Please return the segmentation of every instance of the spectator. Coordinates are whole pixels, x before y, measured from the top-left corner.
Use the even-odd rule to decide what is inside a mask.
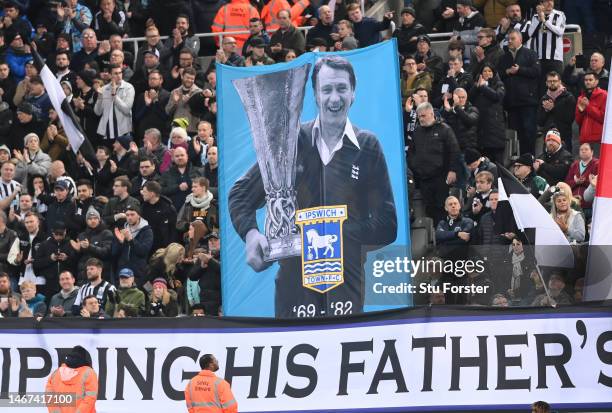
[[[14,105],[13,100],[16,89],[16,83],[11,75],[10,70],[8,63],[4,62],[0,62],[0,84],[1,94],[2,101],[6,102],[12,109]]]
[[[509,33],[509,42],[504,55],[500,60],[498,70],[505,85],[506,91],[504,105],[508,113],[508,123],[510,128],[516,130],[520,144],[520,154],[534,153],[535,149],[538,98],[537,90],[540,67],[536,53],[522,45],[522,33],[512,29]]]
[[[215,195],[218,185],[218,148],[215,146],[211,146],[207,148],[207,159],[208,161],[204,167],[203,171],[203,175],[208,181],[210,186],[209,187]]]
[[[276,62],[266,54],[265,49],[266,45],[263,39],[259,38],[255,38],[251,40],[249,45],[250,49],[250,53],[245,62],[245,66],[268,65],[274,64]]]
[[[575,113],[576,122],[580,128],[580,143],[592,143],[595,155],[599,156],[600,143],[602,138],[604,117],[607,99],[607,92],[598,87],[598,75],[592,72],[587,72],[584,77],[584,84],[585,88],[578,98]]]
[[[554,9],[554,0],[541,0],[536,7],[536,14],[533,15],[528,32],[530,40],[530,48],[536,52],[540,61],[541,71],[541,75],[538,85],[538,91],[540,96],[544,93],[544,89],[546,78],[546,74],[552,70],[562,74],[563,68],[563,35],[565,31],[565,27],[566,19],[565,14],[561,11]]]
[[[573,56],[565,67],[563,73],[563,83],[568,87],[573,89],[575,96],[579,94],[578,89],[581,89],[584,84],[584,77],[586,72],[588,71],[596,73],[599,77],[599,87],[604,90],[608,91],[609,77],[609,72],[605,67],[605,59],[604,55],[598,52],[593,52],[590,57],[589,62],[589,68],[585,70],[581,68],[576,67],[576,56]]]
[[[508,34],[511,29],[515,29],[522,33],[524,43],[528,42],[528,30],[532,20],[523,18],[520,4],[510,4],[506,6],[506,15],[500,19],[497,28],[495,29],[497,42],[502,46],[502,48],[508,45]]]
[[[5,43],[9,45],[9,46],[6,52],[5,59],[10,68],[10,72],[13,78],[16,82],[20,82],[25,76],[25,64],[33,59],[28,45],[26,45],[20,33],[16,29],[12,28],[5,32]]]
[[[516,3],[516,0],[474,0],[474,6],[484,11],[485,22],[487,27],[494,27],[498,23],[500,19],[504,17],[506,13],[506,6],[512,3]]]
[[[324,40],[327,47],[331,47],[334,42],[332,35],[334,31],[334,23],[333,25],[334,16],[331,8],[327,5],[323,5],[318,8],[318,22],[314,27],[307,32],[306,43],[311,44],[315,38]]]
[[[57,80],[61,82],[68,81],[71,85],[73,89],[77,87],[76,82],[76,73],[70,70],[70,58],[69,51],[63,50],[58,50],[55,56],[55,73]]]
[[[204,316],[206,315],[205,309],[203,305],[199,303],[197,303],[191,306],[191,316],[195,317]]]
[[[500,60],[504,54],[504,52],[497,43],[494,30],[490,28],[481,28],[477,35],[478,45],[474,48],[470,59],[472,76],[475,78],[481,73],[484,66],[486,65],[495,69],[497,69]]]
[[[139,155],[150,155],[155,157],[156,164],[160,167],[160,172],[164,172],[169,167],[170,161],[169,155],[165,146],[161,144],[161,134],[166,135],[169,131],[168,123],[169,119],[166,109],[170,100],[170,93],[166,90],[162,88],[163,84],[163,77],[158,71],[154,71],[149,74],[148,88],[136,99],[134,115],[137,124],[136,128],[137,138],[143,137],[144,147],[139,149]]]
[[[47,238],[41,228],[39,215],[33,212],[30,212],[25,215],[23,226],[24,225],[25,231],[19,233],[20,252],[17,257],[17,261],[19,265],[19,282],[27,281],[33,281],[38,285],[43,285],[47,282],[45,278],[36,274],[33,267],[34,253],[39,247],[42,242]]]
[[[348,17],[354,26],[355,37],[359,43],[359,47],[366,47],[377,43],[381,41],[380,32],[389,29],[393,17],[393,12],[386,12],[384,15],[383,20],[379,22],[372,18],[363,16],[360,4],[356,3],[350,3],[346,8]]]
[[[55,185],[56,182],[63,181],[65,182],[68,189],[68,195],[73,199],[76,195],[76,186],[73,178],[69,176],[66,170],[63,162],[59,160],[52,162],[49,172],[48,179],[51,186]]]
[[[193,113],[189,102],[192,97],[202,92],[202,89],[195,85],[196,73],[195,69],[191,68],[184,69],[181,81],[181,86],[173,90],[172,91],[165,109],[167,115],[173,119],[182,118],[186,118],[189,125],[187,131],[191,133],[197,133],[196,127],[199,120],[197,115]]]
[[[535,267],[535,260],[533,254],[533,248],[526,248],[520,238],[516,237],[511,240],[511,248],[508,253],[506,261],[506,267],[504,271],[500,271],[496,280],[496,291],[509,295],[514,301],[519,302],[530,295],[532,288],[532,278],[537,278],[536,285],[537,287],[540,276]]]
[[[116,34],[123,36],[129,33],[129,28],[127,14],[123,11],[117,9],[116,4],[114,0],[100,0],[99,7],[100,10],[94,15],[93,28],[99,36],[100,40],[105,40],[109,39],[111,35]]]
[[[578,212],[582,212],[579,200],[573,197],[571,187],[564,182],[560,181],[553,186],[549,186],[545,192],[538,199],[540,203],[544,206],[546,210],[550,212],[552,208],[553,202],[553,195],[558,192],[562,192],[566,198],[570,200],[570,207]]]
[[[0,209],[6,212],[11,205],[17,205],[16,199],[21,191],[21,185],[13,179],[15,174],[15,165],[11,162],[4,162],[0,167]]]
[[[145,294],[135,285],[134,278],[134,274],[132,270],[128,268],[124,268],[119,271],[119,287],[117,290],[118,299],[116,303],[109,301],[106,302],[105,311],[108,314],[114,314],[118,309],[117,303],[124,309],[129,308],[139,316],[145,313]]]
[[[37,120],[44,122],[46,124],[48,121],[48,113],[51,106],[51,102],[49,97],[45,90],[44,85],[40,76],[36,75],[29,78],[29,92],[24,98],[24,102],[29,102],[33,108],[33,113]]]
[[[19,33],[22,33],[29,36],[34,34],[33,26],[25,13],[22,14],[22,10],[26,8],[22,2],[15,0],[10,0],[5,2],[4,3],[4,10],[3,17],[4,28],[14,30]]]
[[[126,218],[126,212],[129,208],[139,206],[139,201],[129,195],[131,187],[130,181],[125,177],[118,177],[114,179],[113,190],[113,196],[106,205],[102,214],[104,222],[111,228],[123,228]]]
[[[82,308],[80,309],[79,314],[83,318],[106,319],[111,317],[107,315],[104,311],[101,306],[98,298],[94,295],[87,295],[83,300]]]
[[[142,204],[143,201],[141,191],[144,187],[146,183],[154,181],[159,183],[161,179],[161,175],[156,170],[156,166],[154,158],[146,155],[140,156],[139,175],[132,179],[131,184],[130,196],[138,200]]]
[[[7,216],[3,211],[0,211],[0,269],[10,273],[8,265],[16,265],[17,253],[14,251],[19,251],[20,242],[16,232],[7,226],[8,221]]]
[[[458,198],[452,196],[448,196],[444,203],[444,207],[448,217],[438,222],[436,229],[436,242],[442,257],[453,258],[465,258],[467,254],[468,245],[471,238],[471,233],[475,227],[473,219],[461,216],[461,204]]]
[[[104,208],[105,205],[93,196],[93,186],[90,180],[84,179],[80,179],[77,183],[77,196],[75,200],[76,206],[76,210],[74,218],[79,224],[79,231],[86,229],[86,215],[90,207],[93,207],[96,211],[101,212]]]
[[[39,136],[43,136],[46,126],[46,124],[35,117],[35,111],[33,105],[27,102],[22,102],[17,108],[16,115],[9,133],[9,139],[7,143],[12,150],[23,150],[24,139],[26,135],[33,133]]]
[[[159,61],[163,70],[161,71],[167,71],[174,65],[172,52],[161,40],[159,29],[154,25],[148,25],[145,31],[146,43],[139,48],[136,57],[134,67],[137,68],[143,67],[145,54],[152,51],[157,50]]]
[[[416,53],[416,45],[418,36],[427,34],[426,28],[416,20],[416,13],[414,8],[410,7],[404,7],[401,12],[401,23],[400,27],[396,28],[393,34],[398,40],[398,50],[401,55],[405,57]]]
[[[506,141],[505,126],[505,116],[503,108],[504,97],[506,92],[504,85],[493,66],[485,64],[477,75],[476,81],[469,92],[470,100],[479,112],[478,137],[478,147],[492,162],[503,162]]]
[[[95,148],[102,143],[97,134],[97,130],[100,118],[96,113],[94,109],[98,98],[98,92],[92,87],[96,73],[91,70],[83,70],[77,73],[76,82],[75,97],[71,100],[76,114],[79,119],[81,127],[92,143]]]
[[[207,151],[209,147],[215,146],[215,140],[213,128],[210,122],[206,121],[200,121],[198,124],[198,134],[193,138],[189,147],[188,154],[191,161],[194,166],[201,166],[208,163],[207,155]]]
[[[147,260],[153,244],[153,232],[147,221],[141,217],[140,208],[138,205],[128,205],[125,213],[126,217],[126,222],[123,228],[114,228],[115,239],[113,242],[112,253],[117,259],[117,267],[122,268],[130,268],[134,273],[136,278],[136,282],[139,287],[143,285],[145,275],[148,269]]]
[[[461,39],[466,47],[465,53],[466,57],[471,55],[475,45],[478,44],[477,36],[481,28],[486,27],[487,26],[484,18],[478,10],[474,8],[473,1],[471,0],[458,0],[456,8],[458,18],[455,22],[453,29],[454,36]]]
[[[295,51],[297,55],[304,53],[305,49],[305,39],[303,34],[292,24],[290,10],[282,10],[277,13],[279,28],[272,36],[270,40],[270,46],[271,56],[278,62],[280,61],[283,50],[291,49]]]
[[[24,281],[20,286],[21,296],[25,303],[22,300],[22,307],[19,316],[22,317],[43,317],[47,311],[47,307],[45,301],[45,297],[43,294],[37,293],[36,284],[31,281]]]
[[[461,58],[464,65],[469,64],[469,60],[465,59],[464,55],[465,47],[464,43],[459,39],[448,40],[447,49],[447,60],[454,57]]]
[[[528,154],[523,154],[512,163],[512,168],[514,176],[522,183],[535,198],[539,198],[548,187],[548,185],[545,179],[537,175],[534,166],[535,160],[532,154],[526,153]]]
[[[21,81],[18,81],[17,85],[13,99],[13,104],[18,107],[23,101],[27,94],[29,94],[30,86],[29,79],[40,74],[32,59],[30,59],[25,61],[25,75]]]
[[[93,167],[90,163],[88,167],[92,172],[93,176],[94,192],[95,196],[103,196],[109,198],[112,194],[113,172],[111,172],[111,168],[112,164],[117,165],[110,161],[110,152],[108,147],[104,146],[98,146],[96,149],[96,161]],[[88,165],[88,161],[84,160],[84,165]]]
[[[72,308],[73,306],[79,291],[79,287],[75,286],[75,276],[69,271],[63,271],[59,276],[59,283],[61,290],[51,297],[49,304],[49,317],[68,317],[72,316]]]
[[[454,28],[458,19],[456,8],[457,4],[456,0],[442,0],[437,8],[433,9],[434,21],[432,32],[440,32],[444,33],[453,31]]]
[[[202,252],[198,254],[196,262],[199,264],[189,273],[189,280],[198,282],[200,293],[200,303],[204,308],[206,314],[217,315],[221,304],[221,283],[219,253],[219,238],[217,233],[213,232],[207,237],[208,243],[208,252]]]
[[[165,47],[169,49],[173,58],[173,62],[171,66],[178,65],[179,55],[183,49],[188,49],[194,56],[198,55],[200,48],[200,41],[198,37],[193,34],[188,15],[184,14],[179,14],[176,19],[174,28],[171,35],[165,43]]]
[[[493,190],[494,181],[494,177],[492,173],[487,171],[481,171],[476,175],[475,186],[472,191],[468,191],[467,198],[464,208],[464,215],[472,219],[475,223],[479,223],[481,217],[485,214],[491,211],[491,204],[489,198]]]
[[[109,282],[102,279],[103,262],[96,258],[90,258],[87,262],[86,266],[87,278],[87,282],[81,286],[78,293],[72,308],[72,314],[76,316],[80,314],[81,305],[84,305],[87,298],[91,296],[96,298],[100,307],[105,307],[107,302],[116,302],[117,291],[115,286]]]
[[[81,50],[81,44],[80,40],[84,30],[90,26],[93,20],[93,16],[91,10],[86,6],[78,2],[78,0],[68,0],[64,7],[57,7],[57,21],[56,25],[60,27],[62,33],[68,34],[71,39],[71,48],[75,53]]]
[[[68,145],[68,140],[58,115],[54,108],[52,106],[49,110],[49,118],[50,122],[40,143],[40,147],[41,151],[47,154],[52,162],[57,160],[64,155],[65,152]],[[46,175],[47,171],[45,171],[42,175]]]
[[[33,204],[33,197],[28,193],[22,193],[19,197],[19,205],[18,209],[13,208],[9,208],[8,221],[8,226],[13,230],[17,231],[18,234],[25,232],[24,221],[27,213],[31,212],[35,212]]]
[[[257,9],[250,4],[247,0],[231,0],[230,2],[220,7],[214,19],[210,30],[214,33],[229,31],[248,31],[251,19],[260,17]],[[236,35],[237,47],[241,49],[248,37],[248,35]]]
[[[196,220],[200,220],[205,223],[209,231],[211,231],[218,226],[217,219],[217,211],[213,204],[213,194],[208,190],[209,181],[205,178],[199,177],[192,180],[191,192],[186,199],[178,214],[176,228],[182,235],[188,231],[190,223]]]
[[[0,314],[2,318],[15,317],[18,315],[20,305],[21,301],[21,297],[19,293],[15,292],[11,287],[11,282],[8,274],[4,272],[0,272]]]
[[[235,38],[227,36],[223,38],[222,43],[222,48],[217,51],[215,59],[217,63],[225,64],[231,66],[241,67],[245,66],[245,59],[236,52],[236,42]]]
[[[332,33],[332,38],[335,39],[335,43],[333,43],[333,48],[338,51],[342,50],[342,44],[345,38],[354,38],[353,23],[348,20],[340,20],[336,26],[337,28],[337,33]]]
[[[438,91],[438,86],[442,79],[443,75],[443,67],[444,67],[442,58],[431,51],[431,39],[426,35],[420,35],[417,40],[417,53],[415,56],[418,71],[427,71],[431,74],[432,80],[432,90]],[[432,100],[438,96],[430,96]]]
[[[86,219],[86,229],[78,235],[77,240],[71,241],[71,246],[78,254],[77,274],[78,284],[81,285],[87,278],[87,264],[91,258],[95,258],[104,263],[102,275],[104,279],[110,280],[111,270],[111,251],[113,238],[113,234],[101,220],[100,212],[91,205],[87,210],[85,215]]]
[[[85,69],[85,65],[92,62],[95,62],[98,57],[98,46],[96,33],[93,29],[90,28],[83,30],[81,40],[82,48],[73,55],[71,62],[70,69],[78,73]]]
[[[537,401],[533,403],[531,407],[532,413],[550,413],[550,405],[547,403],[543,401]]]
[[[551,215],[554,221],[555,221],[570,243],[581,243],[585,240],[586,234],[585,220],[581,213],[570,207],[573,199],[569,199],[563,191],[557,191],[552,196],[553,203],[552,201]]]
[[[504,294],[495,294],[492,299],[491,306],[494,307],[508,307],[510,306],[507,298]]]
[[[572,126],[575,114],[576,100],[574,96],[568,92],[561,82],[560,75],[556,72],[549,72],[546,79],[547,87],[546,94],[541,98],[538,110],[538,125],[545,130],[549,130],[553,128],[557,128],[562,136],[565,148],[571,153],[572,151]]]
[[[494,178],[494,182],[497,182],[498,174],[497,166],[488,158],[482,155],[478,150],[469,149],[465,151],[465,162],[469,172],[468,183],[468,194],[470,190],[469,187],[474,188],[476,187],[476,175],[481,172],[486,171],[490,172]]]
[[[435,119],[433,108],[430,103],[422,103],[417,108],[419,123],[414,133],[414,148],[409,151],[409,163],[412,167],[417,184],[420,188],[424,199],[427,216],[431,217],[437,222],[445,218],[442,206],[448,194],[448,186],[454,184],[457,178],[457,173],[460,167],[459,162],[459,146],[453,130],[446,124]]]
[[[477,149],[478,136],[477,133],[480,115],[478,109],[469,103],[466,90],[462,88],[456,88],[452,95],[452,107],[449,101],[448,94],[444,96],[443,103],[442,118],[453,129],[461,150],[464,151],[468,148]],[[465,181],[465,175],[462,181],[458,183],[460,187],[464,187]],[[462,154],[459,159],[463,164],[464,158]]]
[[[192,183],[195,178],[203,175],[200,169],[191,165],[188,158],[187,151],[181,147],[175,149],[173,153],[173,165],[162,177],[161,183],[162,185],[162,194],[168,196],[172,201],[175,209],[180,210],[191,188]]]
[[[169,198],[161,194],[162,190],[160,183],[152,180],[146,182],[142,187],[141,192],[143,200],[142,209],[142,216],[149,224],[153,233],[153,241],[151,249],[152,252],[156,251],[161,248],[163,248],[175,240],[177,216],[177,212]]]
[[[578,159],[573,162],[570,167],[566,177],[565,182],[571,187],[573,196],[580,199],[582,209],[584,210],[586,218],[590,218],[592,203],[588,202],[584,199],[584,194],[590,183],[589,177],[592,175],[598,175],[599,159],[595,158],[591,144],[587,143],[584,143],[580,146]]]
[[[568,305],[573,304],[573,299],[565,290],[566,284],[565,277],[566,276],[559,272],[553,272],[550,276],[548,283],[548,291],[538,296],[531,305],[534,306],[545,306]],[[543,407],[539,407],[541,411],[550,411],[548,410],[541,410]]]
[[[147,315],[153,317],[176,317],[178,314],[178,305],[175,290],[168,290],[167,281],[163,278],[156,278],[153,282],[153,289],[149,297],[147,308]]]
[[[122,79],[123,75],[122,68],[116,64],[111,67],[111,82],[107,85],[96,90],[98,97],[94,107],[95,114],[101,117],[97,132],[99,135],[103,136],[105,140],[112,142],[120,136],[130,133],[132,130],[132,110],[135,94],[133,86]]]
[[[138,174],[138,148],[134,142],[131,134],[129,133],[120,136],[112,143],[113,152],[110,159],[110,172],[116,176],[126,176],[131,179]]]
[[[14,151],[15,159],[17,160],[16,169],[16,175],[23,178],[29,174],[35,174],[46,175],[51,165],[51,157],[41,150],[39,137],[34,133],[29,133],[24,138],[24,152]]]
[[[563,147],[559,130],[553,129],[547,132],[545,139],[545,150],[535,161],[534,168],[538,175],[545,179],[549,185],[553,185],[560,181],[563,181],[566,177],[573,159],[573,155]]]
[[[46,240],[39,244],[39,248],[34,250],[33,255],[33,270],[37,277],[41,277],[45,279],[44,285],[41,289],[44,295],[50,297],[58,292],[58,288],[59,274],[64,271],[72,271],[75,255],[75,251],[71,248],[70,239],[67,235],[66,225],[60,221],[51,221],[51,236]]]
[[[138,95],[149,89],[149,76],[153,71],[158,72],[163,82],[163,77],[161,74],[160,59],[160,55],[157,49],[145,51],[142,66],[137,67],[133,77],[129,80],[135,88],[135,93]],[[161,81],[157,87],[161,89]]]
[[[43,201],[39,199],[40,195],[45,195],[49,193],[49,185],[47,180],[45,176],[37,175],[32,176],[28,177],[27,186],[27,191],[33,198],[33,205],[37,212],[37,213],[42,214],[46,212],[48,207]],[[0,205],[3,203],[0,201]],[[0,195],[0,199],[2,198]]]
[[[414,56],[409,55],[404,60],[402,67],[402,78],[400,82],[402,96],[402,100],[411,99],[418,89],[423,89],[427,92],[431,91],[432,85],[432,77],[430,72],[423,70],[419,71],[417,68],[417,64]]]
[[[106,74],[109,73],[113,66],[119,66],[122,70],[122,79],[127,82],[130,82],[134,74],[133,70],[126,64],[125,59],[125,53],[121,50],[116,49],[109,52],[109,60],[108,64],[103,64],[102,69],[101,76],[104,81],[110,80],[110,76]]]
[[[250,19],[249,24],[249,36],[242,46],[242,56],[248,57],[251,53],[252,41],[259,37],[264,43],[265,47],[269,46],[270,38],[263,25],[261,19],[255,17]]]
[[[441,90],[436,94],[440,96],[446,94],[450,98],[456,88],[462,88],[469,91],[473,84],[473,79],[472,75],[464,70],[463,65],[463,60],[459,57],[451,57],[448,61],[448,69],[446,78],[441,81],[442,85]]]
[[[429,102],[428,93],[426,89],[420,87],[415,89],[413,94],[407,97],[404,106],[404,124],[406,125],[405,136],[405,150],[408,152],[413,142],[413,135],[418,123],[418,118],[416,108],[422,103]],[[434,115],[436,119],[440,117],[439,113]]]
[[[46,218],[49,223],[62,222],[68,230],[70,235],[76,235],[80,229],[79,222],[75,219],[76,207],[74,202],[70,194],[67,182],[64,180],[57,180],[53,186],[53,196],[49,196],[41,195],[40,198],[48,207],[46,214]],[[48,235],[51,236],[51,228],[49,228]]]

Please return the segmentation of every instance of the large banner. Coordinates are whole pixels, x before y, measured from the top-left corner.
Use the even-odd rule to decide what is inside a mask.
[[[75,343],[82,344],[91,354],[94,368],[99,377],[98,413],[161,413],[186,411],[183,392],[189,379],[199,371],[198,358],[210,352],[218,358],[221,369],[216,373],[230,381],[240,412],[353,412],[528,411],[533,401],[544,400],[560,411],[612,411],[612,312],[610,308],[580,307],[532,310],[448,309],[434,307],[385,313],[347,319],[290,322],[259,319],[251,321],[200,318],[99,320],[44,319],[40,322],[22,319],[5,319],[0,324],[0,392],[30,393],[43,391],[46,380],[61,356]],[[0,412],[9,407],[7,400],[0,400]],[[42,408],[28,408],[28,412],[45,412]]]
[[[376,293],[370,263],[378,257],[393,255],[409,256],[409,241],[407,195],[396,43],[392,41],[367,48],[344,53],[308,53],[289,63],[242,68],[219,65],[217,69],[220,160],[219,181],[222,251],[223,310],[226,315],[288,318],[338,316],[411,305],[411,294]],[[393,283],[409,283],[410,275],[404,274]]]

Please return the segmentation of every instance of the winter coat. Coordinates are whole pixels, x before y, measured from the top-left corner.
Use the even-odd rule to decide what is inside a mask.
[[[208,264],[207,268],[202,268],[199,264],[193,267],[189,273],[189,279],[192,281],[197,281],[200,289],[200,303],[205,306],[205,314],[218,314],[219,307],[221,304],[221,287],[220,264],[216,259],[211,259]]]
[[[102,214],[102,218],[107,225],[112,228],[117,227],[121,227],[126,220],[115,221],[114,215],[119,213],[123,213],[127,210],[128,206],[133,206],[135,205],[140,206],[140,202],[131,196],[127,196],[126,198],[122,199],[118,197],[112,197],[106,205]]]
[[[557,183],[565,180],[568,171],[573,161],[573,155],[562,146],[559,150],[552,154],[550,154],[546,151],[539,155],[538,158],[544,161],[540,166],[537,172],[539,176],[545,179],[549,185],[556,185]]]
[[[563,140],[571,140],[572,135],[572,126],[575,117],[576,101],[575,97],[565,89],[554,101],[554,106],[550,111],[546,111],[542,105],[543,102],[552,98],[546,94],[541,98],[537,116],[538,126],[547,131],[553,128],[558,129]]]
[[[305,49],[305,38],[302,32],[298,31],[296,27],[292,25],[288,30],[283,32],[279,29],[272,35],[270,41],[270,45],[274,45],[280,43],[283,49],[293,49],[297,55],[304,53]],[[271,56],[278,57],[273,53],[267,53]]]
[[[91,367],[84,365],[74,368],[67,367],[66,363],[62,363],[59,369],[52,373],[47,382],[45,391],[49,393],[70,393],[75,395],[75,405],[74,412],[87,413],[96,413],[95,405],[98,394],[98,378],[95,372]],[[62,407],[62,409],[56,409],[56,411],[69,411],[70,407]],[[49,407],[49,411],[54,411],[52,407]]]
[[[416,46],[417,42],[416,39],[412,40],[414,38],[420,36],[418,35],[427,34],[426,28],[421,24],[415,21],[411,26],[402,25],[395,30],[393,34],[393,37],[397,38],[398,46],[398,50],[401,55],[405,57],[409,55],[413,55],[416,51]]]
[[[72,307],[74,303],[79,291],[79,287],[75,287],[75,288],[68,296],[64,298],[61,291],[51,297],[49,304],[49,309],[56,306],[61,306],[64,310],[64,317],[68,317],[72,316]],[[50,312],[48,316],[52,316]]]
[[[170,289],[166,291],[169,295],[169,300],[166,304],[162,301],[154,302],[153,297],[153,293],[150,294],[147,306],[146,315],[152,317],[176,317],[178,314],[178,305],[177,296],[175,291]]]
[[[117,131],[117,136],[112,135],[115,131],[111,130],[111,136],[115,138],[132,132],[132,108],[135,97],[135,92],[133,86],[127,82],[122,80],[116,91],[116,95],[113,97],[110,83],[102,88],[102,93],[99,94],[94,107],[94,111],[96,115],[101,116],[97,129],[97,133],[102,136],[111,137],[107,136],[107,127],[111,112],[115,107],[115,112],[114,120]]]
[[[501,48],[497,42],[493,42],[491,45],[484,47],[484,57],[482,61],[478,61],[474,52],[472,52],[470,62],[470,66],[471,72],[475,81],[477,81],[478,75],[482,72],[482,68],[486,65],[491,66],[497,70],[500,60],[504,54],[504,50]]]
[[[212,194],[209,193],[211,199],[210,202],[206,208],[198,208],[197,206],[193,206],[189,196],[179,211],[176,224],[176,228],[180,233],[184,233],[188,231],[190,223],[197,219],[202,220],[210,231],[212,231],[214,227],[218,227],[217,213],[217,209],[215,205],[215,202],[212,198]]]
[[[49,289],[55,288],[54,292],[60,289],[58,282],[60,273],[67,270],[73,272],[76,255],[70,244],[69,239],[66,237],[62,242],[58,243],[53,237],[49,237],[39,245],[39,248],[35,250],[33,257],[33,268],[35,275],[46,278],[46,284]],[[50,255],[59,252],[65,253],[68,257],[65,261],[53,261]]]
[[[450,126],[437,120],[432,126],[427,127],[417,126],[413,135],[414,149],[409,152],[409,162],[412,170],[419,179],[427,179],[446,176],[449,171],[459,171],[459,153],[460,149],[455,134]]]
[[[378,21],[370,17],[364,17],[359,23],[353,23],[354,33],[360,47],[363,48],[377,43],[381,41],[381,37],[380,32],[388,29],[392,21],[384,17],[382,21]],[[274,44],[273,40],[271,44]]]
[[[86,263],[91,258],[96,258],[101,260],[104,264],[103,271],[103,278],[110,281],[111,269],[111,251],[114,236],[104,223],[102,221],[95,229],[89,228],[79,234],[77,239],[87,239],[90,245],[85,249],[81,248],[79,255],[77,276],[77,280],[79,284],[87,281],[86,270]]]
[[[153,205],[148,202],[143,202],[141,209],[141,216],[148,221],[153,232],[154,238],[153,245],[151,249],[152,253],[158,249],[165,247],[176,239],[176,228],[177,213],[171,200],[167,197],[162,195],[157,203]]]
[[[584,111],[580,111],[577,105],[575,111],[575,119],[580,128],[580,143],[591,142],[597,143],[601,142],[603,130],[603,126],[607,97],[607,92],[598,87],[594,89],[589,99],[589,103]],[[586,95],[584,91],[580,95],[579,99]]]
[[[569,168],[565,181],[572,189],[572,194],[575,196],[579,196],[581,200],[581,208],[591,208],[592,204],[593,203],[585,201],[584,194],[590,183],[589,178],[589,174],[598,175],[599,159],[593,158],[587,165],[583,173],[581,175],[579,166],[581,161],[579,159],[574,161]],[[581,183],[576,182],[575,177],[577,176],[585,181]]]
[[[26,162],[25,160],[21,160],[17,162],[15,176],[20,177],[15,179],[19,181],[23,181],[23,179],[18,179],[30,175],[41,175],[45,176],[48,174],[52,161],[49,155],[41,150],[39,150],[36,154],[32,155],[31,153],[29,154],[30,158],[30,162]]]
[[[118,299],[117,305],[108,300],[105,307],[105,313],[113,316],[118,306],[122,307],[129,307],[135,310],[139,316],[145,313],[146,298],[144,292],[135,286],[127,288],[118,287],[117,291]]]
[[[162,177],[161,181],[162,187],[162,194],[169,197],[172,201],[175,209],[180,210],[181,206],[184,204],[186,197],[190,191],[192,180],[203,175],[201,169],[191,166],[187,166],[186,171],[182,174],[174,164]],[[188,191],[182,191],[179,187],[179,185],[184,182],[188,185]]]
[[[484,11],[484,15],[487,27],[495,27],[499,23],[500,19],[506,15],[506,7],[516,3],[516,0],[474,0],[473,5]]]
[[[75,203],[72,199],[68,198],[59,203],[55,197],[41,195],[39,197],[48,207],[46,214],[46,221],[50,223],[48,230],[48,235],[51,236],[51,231],[52,223],[63,222],[66,226],[68,234],[76,235],[80,229],[80,223],[74,220],[76,209]]]
[[[473,219],[461,216],[455,219],[449,217],[439,222],[436,228],[435,235],[439,253],[443,257],[464,257],[469,243],[458,237],[458,232],[463,232],[472,233],[475,227]]]
[[[516,53],[515,59],[507,47],[504,48],[505,53],[500,60],[498,67],[498,72],[505,85],[506,93],[504,103],[505,109],[512,109],[517,107],[530,106],[535,106],[539,103],[539,98],[537,94],[540,71],[540,67],[538,57],[534,51],[522,46]],[[505,71],[515,64],[519,66],[518,72],[512,76]]]
[[[506,140],[505,129],[505,116],[503,106],[504,97],[506,92],[504,84],[496,74],[494,77],[489,80],[487,85],[479,86],[475,83],[469,92],[470,101],[479,111],[478,138],[478,148],[504,148]]]
[[[131,241],[125,240],[122,244],[114,237],[112,248],[112,255],[117,258],[116,264],[116,268],[128,268],[133,271],[137,285],[141,286],[148,269],[147,260],[153,244],[153,232],[147,221],[141,218],[138,228],[138,232]]]
[[[61,122],[57,122],[56,125],[58,133],[54,138],[52,143],[47,132],[46,131],[40,142],[40,147],[42,151],[49,155],[52,162],[61,158],[68,144],[68,140],[62,125],[61,126]]]
[[[451,111],[441,110],[442,117],[446,122],[454,131],[461,150],[464,151],[468,148],[476,149],[478,141],[478,136],[479,112],[477,108],[468,102],[465,107],[460,107],[458,106],[451,109]]]
[[[140,93],[137,97],[134,104],[134,116],[136,137],[140,139],[144,136],[144,132],[148,129],[153,128],[160,130],[162,136],[167,136],[169,132],[168,124],[170,123],[169,120],[168,115],[165,110],[170,98],[170,92],[162,88],[158,90],[158,98],[147,107],[144,100],[144,93]]]

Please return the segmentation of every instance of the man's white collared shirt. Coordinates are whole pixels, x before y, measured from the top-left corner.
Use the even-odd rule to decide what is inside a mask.
[[[320,128],[320,118],[317,116],[312,129],[312,146],[316,145],[322,162],[326,166],[330,163],[333,158],[334,154],[342,148],[345,135],[359,150],[360,147],[356,137],[350,120],[347,118],[342,137],[338,142],[334,148],[330,151],[327,145],[321,137]]]

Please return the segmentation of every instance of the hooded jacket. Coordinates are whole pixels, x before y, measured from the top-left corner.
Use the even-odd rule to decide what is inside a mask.
[[[153,233],[153,245],[150,252],[155,252],[158,248],[163,248],[175,240],[177,215],[176,210],[168,197],[161,195],[157,204],[152,204],[144,201],[141,207],[142,213],[142,218],[148,221]]]
[[[103,279],[110,279],[111,265],[110,261],[113,239],[112,233],[102,221],[98,226],[93,229],[88,227],[78,235],[78,239],[86,239],[90,242],[88,248],[80,250],[78,265],[77,278],[78,281],[87,281],[86,270],[86,263],[91,258],[98,258],[104,263],[103,274]]]
[[[45,390],[50,393],[52,392],[59,393],[76,393],[76,406],[70,407],[55,408],[55,411],[62,413],[74,412],[85,413],[96,413],[95,405],[98,392],[98,379],[96,373],[91,367],[84,363],[80,362],[72,365],[77,365],[77,367],[70,367],[64,362],[49,378]],[[53,408],[49,407],[50,411],[54,411]]]
[[[478,138],[478,146],[481,148],[504,148],[506,143],[505,128],[505,118],[503,106],[504,97],[506,92],[504,84],[496,74],[491,78],[486,85],[479,86],[475,82],[469,93],[470,100],[479,111]]]
[[[132,270],[138,285],[142,285],[144,278],[148,271],[148,267],[147,260],[153,244],[153,232],[147,221],[142,217],[136,226],[130,226],[126,223],[124,228],[129,229],[132,234],[133,239],[129,241],[125,240],[122,244],[115,237],[112,247],[112,255],[117,258],[117,268],[128,268]]]
[[[576,105],[575,116],[576,121],[580,127],[580,143],[591,142],[597,143],[601,142],[603,130],[603,126],[607,97],[607,92],[597,86],[593,91],[589,99],[589,103],[582,113]],[[583,91],[580,95],[579,99],[587,94]]]

